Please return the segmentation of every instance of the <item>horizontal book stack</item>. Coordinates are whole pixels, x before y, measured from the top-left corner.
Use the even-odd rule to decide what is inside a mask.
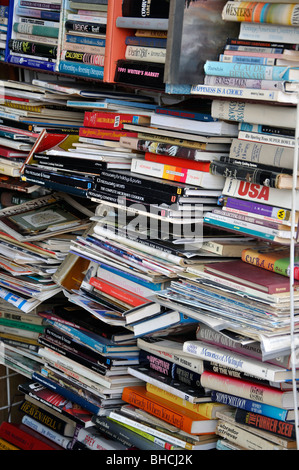
[[[51,71],[56,71],[57,52],[59,31],[59,25],[61,10],[61,0],[56,0],[52,2],[41,1],[39,2],[21,0],[11,3],[11,10],[10,29],[7,39],[8,53],[6,59],[7,62],[32,68]]]
[[[115,69],[114,82],[123,83],[130,85],[137,85],[141,87],[163,89],[164,85],[163,80],[166,55],[166,45],[168,24],[169,8],[169,2],[164,0],[159,2],[125,0],[119,8],[111,2],[110,10],[110,16],[115,20],[115,25],[111,29],[111,35],[114,36],[114,41],[123,41],[123,46],[121,46],[122,55],[118,56]]]
[[[99,2],[73,2],[68,0],[63,3],[63,17],[61,23],[60,34],[59,57],[59,63],[57,69],[60,73],[68,74],[79,77],[87,77],[96,80],[103,80],[106,36],[107,18],[107,0],[103,0]]]

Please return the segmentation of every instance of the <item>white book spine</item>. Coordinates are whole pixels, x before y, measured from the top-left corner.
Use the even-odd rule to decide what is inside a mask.
[[[34,430],[43,436],[44,436],[62,447],[69,450],[72,442],[72,439],[63,436],[44,425],[33,419],[29,416],[25,415],[22,419],[22,423],[30,428]]]
[[[276,381],[276,372],[284,372],[284,369],[273,365],[264,363],[256,359],[246,357],[240,354],[236,353],[210,345],[198,340],[199,341],[186,341],[183,347],[184,351],[197,356],[204,361],[210,361],[245,373],[261,379],[268,380],[272,382]]]

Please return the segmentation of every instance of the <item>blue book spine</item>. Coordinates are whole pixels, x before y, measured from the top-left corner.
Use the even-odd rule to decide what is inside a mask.
[[[33,372],[32,379],[40,383],[49,389],[63,396],[69,400],[76,403],[85,409],[96,415],[99,414],[100,408],[82,397],[78,394],[66,388],[36,372]]]
[[[231,63],[244,63],[262,65],[275,65],[275,61],[276,59],[265,57],[245,56],[247,55],[241,56],[231,56],[224,54],[220,54],[219,56],[219,60],[220,62]]]
[[[8,18],[9,14],[9,6],[1,5],[0,6],[0,17],[3,18]],[[11,3],[13,3],[12,1]]]
[[[58,66],[58,71],[62,73],[69,74],[77,76],[86,77],[94,79],[103,80],[104,71],[104,67],[98,66],[94,66],[87,64],[78,63],[69,61],[61,61]]]
[[[45,62],[43,61],[30,58],[26,58],[25,56],[20,55],[20,56],[8,54],[6,61],[12,64],[16,64],[18,65],[37,69],[50,71],[55,72],[56,64],[52,62]]]
[[[20,178],[24,181],[35,183],[41,186],[45,186],[47,188],[52,189],[56,191],[60,191],[80,197],[87,197],[87,190],[66,185],[59,183],[46,180],[44,181],[40,179],[28,176],[23,176]],[[44,123],[42,124],[41,122],[41,125],[45,125]]]
[[[20,16],[30,17],[43,19],[48,20],[60,21],[60,12],[43,10],[36,9],[17,6],[16,9],[16,14]],[[12,4],[15,2],[11,2]]]
[[[7,62],[8,62],[8,57],[10,53],[10,50],[8,46],[10,38],[11,38],[13,24],[13,20],[14,2],[12,1],[10,1],[8,12],[8,16],[7,29],[6,43],[4,55],[4,61]]]
[[[229,394],[223,392],[212,390],[211,393],[211,401],[213,401],[231,406],[242,409],[276,419],[284,421],[287,419],[288,411],[284,409],[261,403],[251,400]]]
[[[74,35],[66,34],[66,42],[73,43],[96,46],[105,47],[105,39],[103,38],[97,38],[78,36]]]
[[[218,61],[207,61],[204,65],[204,71],[207,75],[211,75],[231,77],[248,78],[268,80],[291,80],[290,70],[294,69],[298,69],[298,67],[294,67],[278,66],[274,65],[270,66],[266,65],[250,64],[246,64],[226,63]]]
[[[149,47],[166,48],[167,39],[165,38],[155,38],[147,37],[127,36],[125,40],[125,44],[128,45],[134,45],[138,46]]]
[[[166,83],[165,86],[165,91],[166,93],[175,94],[185,94],[187,95],[191,93],[191,85],[185,84],[170,84]]]

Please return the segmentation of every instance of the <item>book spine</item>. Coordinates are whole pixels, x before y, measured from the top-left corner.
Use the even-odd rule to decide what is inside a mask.
[[[143,61],[150,62],[165,64],[166,54],[166,49],[146,47],[142,46],[138,46],[128,45],[125,52],[125,58],[129,60]]]
[[[276,61],[277,57],[273,54],[269,57],[266,56],[266,54],[260,55],[256,55],[258,56],[248,54],[248,55],[242,54],[244,55],[235,54],[227,52],[219,55],[218,59],[220,62],[229,63],[251,64],[264,65],[276,65]]]
[[[124,0],[122,3],[122,16],[127,17],[153,18],[168,18],[169,12],[169,2],[166,0],[134,0],[136,1],[128,0]]]
[[[175,411],[171,408],[171,403],[168,409],[162,406],[149,398],[139,394],[138,392],[128,387],[124,387],[122,395],[122,399],[126,402],[143,410],[148,412],[152,415],[161,418],[165,421],[178,427],[186,432],[190,432],[191,428],[191,420],[186,416],[180,414]]]
[[[81,45],[94,46],[105,47],[106,42],[105,38],[100,38],[84,36],[78,36],[66,33],[65,38],[66,43],[83,44]]]
[[[283,421],[272,418],[265,417],[259,414],[237,408],[235,418],[236,423],[244,424],[255,429],[257,429],[269,432],[281,437],[293,440],[296,440],[294,425],[293,423],[287,423]]]
[[[137,282],[132,281],[127,277],[125,272],[123,276],[121,276],[106,269],[99,267],[98,270],[98,276],[103,278],[107,280],[107,281],[116,285],[121,285],[125,289],[137,295],[144,297],[154,294],[154,290],[142,285]]]
[[[233,163],[225,162],[215,161],[210,163],[210,170],[211,174],[218,175],[235,178],[239,180],[245,181],[249,178],[252,183],[269,186],[269,187],[278,188],[278,176],[281,174],[278,172],[268,171],[263,169],[253,168],[248,168],[247,166],[235,165]]]
[[[299,45],[295,43],[293,44],[275,40],[276,41],[263,41],[256,39],[227,38],[226,43],[226,45],[240,46],[253,48],[251,47],[271,48],[283,50],[288,49],[294,50],[298,50]],[[279,28],[279,30],[284,30],[284,28]]]
[[[101,80],[103,79],[104,67],[74,62],[68,61],[63,61],[63,60],[59,62],[58,69],[59,72],[68,74],[73,75],[77,75],[81,77],[86,77]]]
[[[223,190],[223,194],[226,196],[230,196],[257,202],[274,206],[280,205],[282,208],[291,210],[292,205],[291,196],[289,190],[284,190],[275,188],[271,188],[257,184],[250,183],[243,181],[238,180],[231,178],[227,178],[224,185]]]
[[[101,279],[94,277],[92,277],[89,282],[94,287],[98,289],[102,292],[106,293],[112,296],[133,306],[138,306],[148,302],[148,299],[139,296],[135,294],[135,295],[124,289],[116,287],[112,284],[110,285],[106,282]]]
[[[24,414],[29,416],[35,420],[40,422],[47,427],[52,430],[63,435],[65,431],[66,427],[66,422],[58,417],[55,416],[49,412],[38,407],[28,400],[24,400],[19,409]]]
[[[255,202],[247,200],[243,200],[236,198],[230,197],[226,197],[223,202],[224,206],[230,210],[235,211],[240,211],[252,214],[255,214],[262,217],[269,218],[274,221],[280,220],[282,223],[289,222],[291,216],[291,212],[281,207],[269,206]]]
[[[245,430],[241,428],[234,424],[225,421],[219,420],[217,426],[216,430],[216,434],[224,438],[231,440],[238,445],[248,450],[282,450],[282,447],[275,444],[265,439],[261,439],[259,436]],[[230,437],[233,436],[233,438]]]
[[[167,42],[166,38],[145,37],[129,36],[127,36],[125,40],[125,44],[128,45],[136,46],[149,47],[166,48],[166,44]]]
[[[63,49],[70,51],[88,53],[93,54],[104,55],[105,53],[105,47],[97,46],[68,42],[65,41],[62,46],[62,50]]]
[[[61,5],[60,4],[52,3],[48,3],[38,2],[27,0],[19,0],[19,2],[18,2],[20,7],[37,8],[39,9],[40,8],[44,10],[55,10],[60,11],[61,7]]]
[[[204,71],[207,75],[211,75],[231,77],[249,78],[253,79],[264,80],[290,80],[289,69],[284,66],[272,65],[266,65],[234,63],[228,63],[217,61],[212,61],[208,60],[204,65]]]
[[[11,51],[23,54],[37,55],[52,58],[56,58],[57,51],[57,47],[44,45],[42,44],[26,42],[18,40],[10,39],[8,44]]]
[[[22,423],[30,428],[34,430],[43,436],[59,445],[63,448],[67,450],[71,448],[72,439],[62,436],[58,433],[54,431],[28,416],[25,415],[22,419]]]
[[[27,34],[42,36],[46,36],[56,38],[58,38],[58,27],[54,27],[35,25],[34,24],[19,22],[21,23],[15,23],[13,26],[13,30],[16,32]]]
[[[293,154],[294,150],[291,148],[254,142],[249,142],[239,139],[233,139],[230,149],[229,157],[233,159],[244,160],[251,162],[257,162],[256,155],[258,155],[258,164],[269,165],[282,169],[284,168],[292,170],[293,166]]]
[[[198,374],[181,366],[180,366],[169,361],[164,358],[163,359],[153,354],[141,350],[139,356],[140,366],[145,366],[151,369],[159,372],[169,377],[179,380],[180,382],[192,387],[200,387],[200,374]]]
[[[56,172],[48,172],[44,170],[32,168],[32,165],[25,165],[22,174],[25,176],[31,176],[43,179],[50,182],[56,182],[61,184],[65,184],[78,187],[78,188],[87,189],[91,188],[93,184],[89,177],[85,178],[75,177],[71,175],[63,175]]]
[[[80,127],[79,130],[79,135],[80,137],[84,137],[98,139],[105,139],[113,141],[119,141],[121,137],[136,137],[138,133],[123,130],[103,129],[96,128]]]
[[[21,172],[21,168],[17,168],[8,164],[3,163],[5,162],[0,161],[0,174],[16,177],[20,176]]]
[[[29,24],[33,25],[42,26],[48,27],[55,28],[59,29],[59,22],[57,21],[51,21],[34,18],[21,17],[20,16],[19,21],[21,24]]]
[[[243,261],[249,264],[261,267],[262,268],[282,275],[288,277],[290,276],[290,259],[286,252],[285,258],[277,259],[273,259],[273,256],[269,257],[266,252],[255,250],[245,249],[242,253],[241,258]],[[294,274],[294,279],[299,279],[298,258],[295,259]]]
[[[60,17],[60,12],[53,11],[41,10],[30,8],[20,7],[16,7],[16,14],[20,16],[24,16],[43,19],[48,20],[59,21]]]
[[[104,24],[92,23],[69,20],[65,20],[65,27],[67,31],[82,32],[86,33],[101,34],[105,34],[106,32],[106,25]]]
[[[114,80],[115,82],[132,83],[133,85],[146,86],[160,89],[160,88],[164,89],[165,86],[163,81],[164,69],[164,64],[141,62],[131,60],[127,59],[118,59],[116,66]]]
[[[202,386],[215,391],[226,393],[237,396],[238,397],[256,401],[260,403],[282,408],[282,400],[283,392],[277,389],[253,382],[237,379],[212,372],[204,371],[201,377],[201,382]]]
[[[83,189],[67,185],[52,181],[46,180],[40,179],[42,178],[37,178],[30,176],[21,175],[21,180],[25,182],[35,183],[36,184],[40,186],[44,186],[49,189],[54,189],[52,190],[63,192],[77,196],[82,197],[86,197],[87,192],[88,191]]]
[[[223,228],[224,229],[232,230],[234,232],[239,232],[251,236],[273,241],[276,241],[276,238],[279,237],[279,233],[275,234],[271,234],[267,233],[263,230],[259,230],[255,227],[249,226],[249,223],[245,227],[245,223],[241,224],[239,223],[235,223],[235,220],[223,217],[217,216],[211,213],[209,215],[205,215],[204,219],[204,223],[214,226]]]
[[[116,26],[119,28],[139,29],[167,31],[168,29],[168,18],[149,18],[127,17],[122,16],[116,18]]]
[[[267,90],[255,88],[253,89],[248,88],[232,87],[219,85],[215,86],[207,85],[193,85],[191,88],[191,94],[197,95],[223,97],[235,97],[245,99],[251,99],[269,101],[279,101],[279,96],[277,90]],[[289,98],[288,94],[285,99],[288,100]]]
[[[228,393],[212,390],[211,393],[211,400],[216,402],[251,412],[251,411],[259,414],[264,416],[285,421],[289,412],[285,409],[270,405],[264,404],[250,399],[247,399]]]
[[[150,121],[147,118],[141,115],[131,113],[119,114],[116,112],[111,113],[106,111],[102,112],[86,111],[84,115],[84,120],[83,125],[87,127],[94,127],[103,129],[107,129],[122,130],[124,123],[130,122],[136,124],[142,124],[145,119],[146,122]]]
[[[293,26],[282,25],[272,24],[265,24],[245,22],[240,22],[240,30],[238,38],[245,40],[252,40],[253,37],[257,41],[263,41],[293,44],[299,44],[299,33],[298,28],[294,28]]]
[[[50,445],[48,445],[42,441],[39,440],[35,437],[30,435],[29,433],[25,432],[25,428],[21,429],[7,422],[2,422],[0,429],[0,437],[23,450],[53,450]]]
[[[298,17],[299,8],[297,4],[287,4],[271,3],[251,2],[253,3],[242,2],[228,1],[225,5],[222,12],[222,19],[227,21],[263,23],[272,23],[284,25],[293,25],[295,26],[299,24]]]
[[[76,51],[64,50],[61,55],[61,60],[76,62],[95,65],[98,66],[104,66],[104,55],[95,54],[89,53],[84,53]]]
[[[295,140],[293,137],[289,137],[284,135],[277,135],[255,132],[250,132],[241,130],[241,125],[238,135],[238,139],[242,140],[246,140],[258,142],[268,144],[276,145],[280,146],[293,147],[295,146]]]
[[[58,42],[58,40],[59,39],[46,36],[40,36],[27,34],[19,33],[15,33],[15,35],[14,39],[17,40],[27,42],[31,42],[35,44],[41,44],[46,45],[57,46]]]
[[[144,157],[146,161],[157,162],[166,165],[175,166],[180,166],[180,165],[188,170],[191,169],[204,172],[211,173],[210,168],[210,162],[203,162],[197,161],[187,160],[183,158],[157,154],[151,153],[146,151]]]
[[[223,187],[224,178],[220,176],[209,175],[208,173],[176,166],[141,160],[133,158],[131,164],[131,171],[168,180],[172,180],[197,186],[219,188],[219,189]]]

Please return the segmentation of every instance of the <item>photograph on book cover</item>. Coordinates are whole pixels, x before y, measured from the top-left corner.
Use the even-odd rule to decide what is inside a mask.
[[[224,0],[173,0],[170,4],[166,59],[164,73],[164,82],[172,84],[192,84],[203,83],[204,74],[203,70],[203,66],[206,60],[214,56],[216,61],[218,56],[222,49],[227,37],[237,37],[239,25],[223,21],[221,15],[222,10],[225,4]]]

